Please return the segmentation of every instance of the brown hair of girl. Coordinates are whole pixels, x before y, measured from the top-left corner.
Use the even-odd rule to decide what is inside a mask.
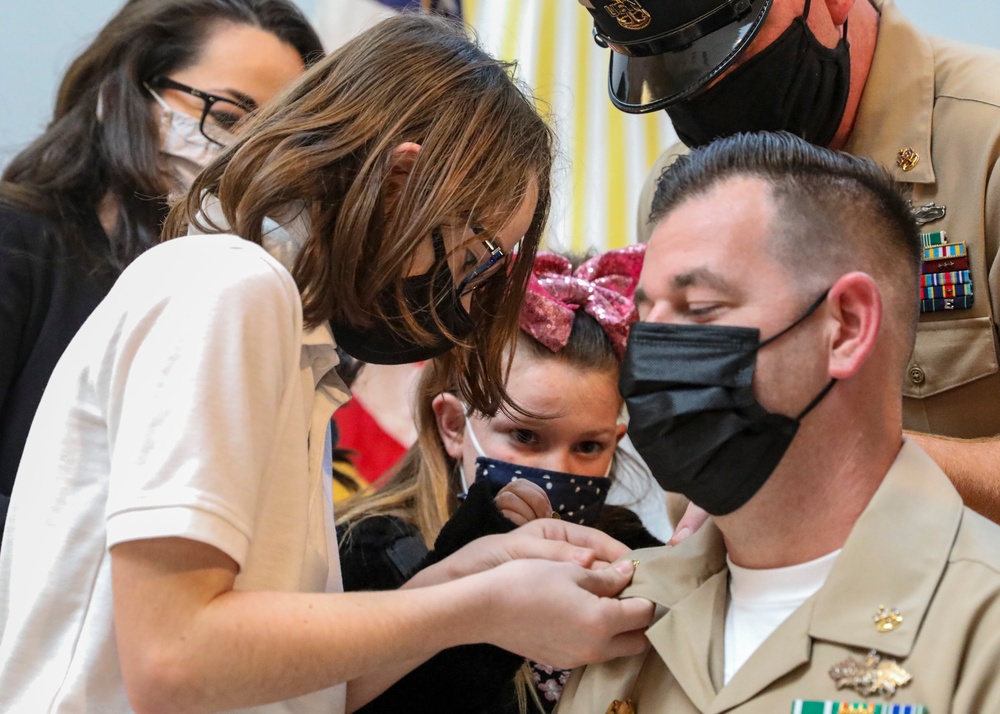
[[[517,330],[520,307],[549,206],[549,179],[553,150],[553,135],[526,93],[511,77],[512,66],[492,58],[476,45],[461,24],[422,14],[405,14],[387,19],[342,46],[307,72],[297,83],[251,119],[238,141],[198,177],[185,200],[173,209],[164,232],[169,237],[180,235],[189,221],[208,232],[226,230],[198,219],[202,195],[216,194],[230,231],[260,244],[263,218],[288,215],[289,208],[308,212],[310,231],[292,271],[302,296],[304,321],[312,327],[328,319],[361,327],[386,320],[382,296],[393,295],[404,318],[395,330],[422,344],[432,344],[434,337],[419,327],[403,300],[401,280],[408,272],[418,248],[428,245],[430,233],[441,224],[475,227],[492,236],[509,220],[535,185],[539,197],[532,221],[507,274],[500,274],[474,293],[470,312],[477,326],[471,336],[442,359],[466,400],[478,410],[491,415],[505,402],[503,364]],[[409,141],[421,145],[403,184],[385,201],[386,187],[393,181],[394,149]]]

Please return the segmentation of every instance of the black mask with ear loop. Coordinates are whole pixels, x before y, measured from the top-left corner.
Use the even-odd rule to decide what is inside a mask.
[[[419,343],[406,336],[406,324],[393,290],[389,288],[379,299],[380,307],[389,320],[374,323],[366,327],[357,327],[345,321],[331,321],[330,325],[338,346],[353,357],[366,363],[381,364],[401,364],[425,361],[441,355],[452,348],[455,342],[440,329],[434,318],[434,313],[454,338],[463,339],[473,332],[475,324],[462,302],[447,262],[443,236],[439,228],[431,231],[435,262],[428,271],[422,274],[404,278],[402,290],[406,307],[423,330],[434,336],[432,344]]]
[[[776,40],[713,85],[689,98],[665,108],[679,137],[689,147],[702,146],[717,138],[731,136],[742,132],[787,131],[819,146],[828,146],[833,139],[844,115],[850,88],[850,50],[845,22],[843,36],[835,48],[828,48],[819,42],[806,22],[811,2],[807,0],[804,11]]]
[[[682,494],[714,516],[725,515],[741,507],[757,493],[780,462],[796,434],[802,419],[825,397],[837,380],[831,379],[795,418],[767,411],[754,397],[752,383],[758,351],[802,323],[820,307],[827,297],[828,290],[793,323],[765,341],[759,341],[759,329],[746,327],[636,323],[631,328],[619,385],[629,413],[628,435],[658,482],[665,490]]]

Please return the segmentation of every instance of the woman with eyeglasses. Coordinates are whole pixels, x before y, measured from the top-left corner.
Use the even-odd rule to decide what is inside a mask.
[[[276,95],[323,54],[319,38],[304,17],[289,0],[132,0],[120,10],[69,68],[60,85],[52,121],[46,131],[12,160],[0,180],[0,511],[0,530],[30,424],[51,371],[72,337],[107,292],[122,269],[158,241],[169,194],[183,192],[201,167],[211,161],[232,138],[231,132],[244,117]]]
[[[319,62],[277,100],[258,109],[219,158],[204,170],[166,220],[165,241],[134,260],[74,338],[49,381],[24,450],[0,558],[0,711],[352,712],[439,649],[484,641],[539,661],[565,666],[641,652],[653,608],[647,601],[614,599],[632,576],[631,561],[602,568],[628,551],[607,535],[575,524],[543,518],[511,533],[479,539],[389,593],[342,593],[333,514],[328,431],[332,412],[349,397],[336,371],[338,347],[358,359],[388,362],[438,357],[458,375],[456,390],[477,413],[493,414],[505,400],[502,367],[518,329],[519,311],[548,208],[552,133],[504,65],[485,54],[460,27],[441,19],[411,14],[386,19]]]

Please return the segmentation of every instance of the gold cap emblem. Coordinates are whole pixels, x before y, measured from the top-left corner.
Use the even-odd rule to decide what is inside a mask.
[[[606,5],[604,9],[624,28],[629,30],[638,31],[648,26],[651,21],[651,16],[649,12],[643,8],[637,0],[616,0],[616,2]]]
[[[884,605],[880,605],[878,611],[873,618],[876,628],[878,632],[891,632],[903,623],[903,618],[897,609],[887,609]]]
[[[905,148],[898,151],[896,163],[905,173],[916,167],[920,159],[920,155],[911,148]]]

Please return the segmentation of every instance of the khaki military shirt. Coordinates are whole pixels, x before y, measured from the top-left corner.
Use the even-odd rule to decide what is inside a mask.
[[[906,441],[884,480],[852,530],[823,587],[782,623],[726,684],[722,682],[728,575],[721,535],[711,521],[679,546],[637,551],[630,556],[640,561],[632,584],[621,597],[646,597],[657,605],[656,620],[646,633],[652,646],[645,654],[591,666],[573,673],[556,714],[605,714],[613,700],[631,700],[636,714],[678,714],[735,712],[742,714],[793,714],[794,700],[924,705],[926,714],[1000,713],[1000,527],[964,507],[958,494],[938,466],[913,441]],[[882,668],[901,668],[913,678],[892,696],[865,695],[848,688],[838,689],[829,669],[851,657],[863,664],[871,649],[879,655]],[[874,620],[881,607],[897,611],[902,620],[889,631],[880,632]]]
[[[926,36],[906,21],[890,0],[872,0],[882,14],[875,54],[852,134],[845,151],[877,160],[912,192],[912,204],[918,208],[930,203],[945,207],[945,216],[921,226],[924,232],[945,231],[950,242],[965,242],[968,250],[974,298],[971,309],[922,314],[914,353],[904,381],[904,427],[940,435],[970,438],[1000,434],[1000,378],[997,327],[1000,316],[1000,72],[1000,52]],[[647,220],[657,177],[685,148],[678,144],[664,152],[647,178],[639,203],[638,239],[647,241],[652,229]],[[896,164],[902,149],[912,149],[920,159],[909,172]]]

